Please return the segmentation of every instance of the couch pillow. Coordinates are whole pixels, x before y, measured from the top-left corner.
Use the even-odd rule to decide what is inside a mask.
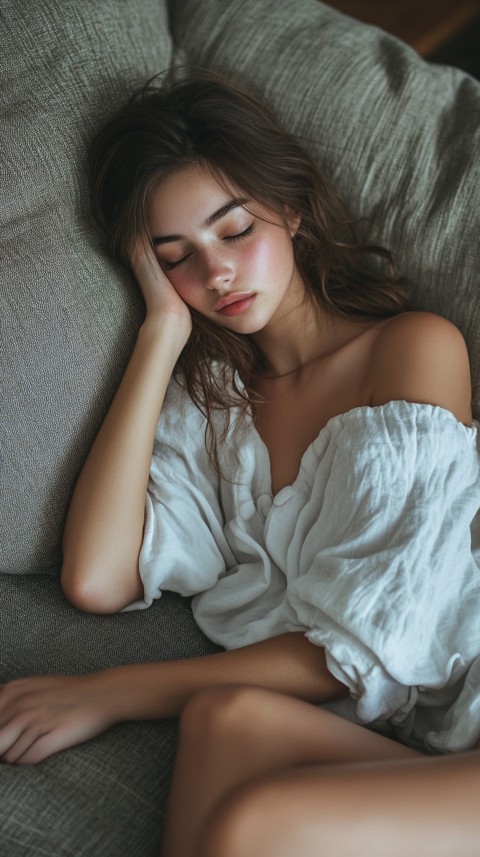
[[[3,457],[1,473],[0,570],[14,573],[46,570],[56,563],[65,511],[77,474],[126,362],[142,310],[139,296],[134,294],[131,278],[106,259],[89,219],[84,160],[87,142],[104,116],[124,101],[131,88],[170,65],[171,45],[165,6],[161,0],[33,0],[3,0],[0,11],[0,52],[2,68],[0,139],[1,162],[0,237],[0,316],[2,320],[1,392]]]
[[[400,268],[415,284],[415,308],[432,310],[449,318],[461,328],[470,349],[473,383],[480,381],[480,303],[479,298],[480,236],[480,83],[459,70],[426,62],[405,44],[374,27],[360,23],[315,0],[208,0],[171,0],[172,32],[177,51],[175,61],[214,69],[254,84],[271,101],[284,125],[296,134],[347,200],[354,213],[371,219],[371,236],[396,252]],[[480,383],[474,387],[476,416],[480,416]]]

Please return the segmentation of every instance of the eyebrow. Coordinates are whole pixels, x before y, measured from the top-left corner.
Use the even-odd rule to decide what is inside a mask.
[[[246,198],[240,197],[238,198],[234,198],[207,217],[202,226],[202,228],[210,227],[229,213],[235,208],[244,206],[249,200]],[[152,237],[152,242],[154,246],[157,246],[181,240],[185,237],[177,233],[172,235],[160,236],[156,236]]]

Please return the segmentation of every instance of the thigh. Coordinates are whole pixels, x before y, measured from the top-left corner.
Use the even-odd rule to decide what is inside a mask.
[[[232,793],[217,807],[205,830],[200,853],[203,857],[243,857],[259,853],[264,857],[356,857],[367,854],[371,857],[403,857],[407,854],[419,857],[479,857],[480,817],[478,810],[478,788],[480,784],[480,753],[473,751],[456,757],[417,758],[291,769],[246,785]]]
[[[265,778],[299,766],[350,763],[361,764],[364,760],[410,758],[417,755],[411,750],[304,701],[272,691],[250,686],[226,686],[202,691],[190,700],[182,713],[179,747],[171,789],[164,840],[164,856],[194,854],[199,857],[198,844],[202,837],[207,820],[212,817],[222,818],[221,807],[226,799],[243,787],[251,787]],[[227,857],[228,851],[222,852],[222,845],[214,852],[210,843],[205,854],[218,854]],[[185,821],[185,806],[189,807],[188,822]],[[257,848],[250,853],[262,853]]]

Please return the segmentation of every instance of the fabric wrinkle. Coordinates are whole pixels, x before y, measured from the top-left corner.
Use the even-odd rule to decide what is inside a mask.
[[[477,422],[467,428],[451,412],[436,406],[398,401],[375,407],[359,407],[331,419],[304,453],[297,478],[273,497],[268,451],[249,416],[233,414],[226,439],[218,448],[222,479],[212,472],[204,447],[204,418],[179,385],[171,384],[158,426],[146,507],[146,526],[139,564],[146,597],[130,607],[148,606],[165,588],[193,596],[192,607],[197,624],[210,639],[229,650],[291,631],[303,631],[309,640],[325,650],[329,670],[349,688],[359,722],[377,725],[388,721],[402,739],[435,752],[449,752],[454,745],[474,746],[480,687],[468,678],[480,669],[480,572],[480,460]]]

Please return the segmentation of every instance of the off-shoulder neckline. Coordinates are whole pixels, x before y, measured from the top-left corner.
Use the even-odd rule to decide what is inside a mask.
[[[392,400],[380,405],[364,405],[353,408],[331,417],[321,429],[316,437],[305,450],[301,459],[298,472],[295,478],[292,482],[273,494],[270,455],[267,447],[255,426],[252,417],[250,421],[250,428],[256,445],[262,452],[262,473],[268,492],[274,503],[279,502],[297,488],[303,474],[307,469],[307,462],[326,434],[331,433],[339,422],[344,424],[357,419],[374,422],[383,412],[429,412],[433,418],[451,423],[467,435],[476,434],[479,424],[474,419],[471,426],[466,426],[449,410],[441,406],[424,403],[410,402],[406,400]]]

